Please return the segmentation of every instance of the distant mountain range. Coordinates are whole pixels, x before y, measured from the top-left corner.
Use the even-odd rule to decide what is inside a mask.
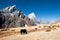
[[[5,28],[18,27],[24,27],[25,25],[25,24],[29,26],[33,26],[36,25],[34,21],[32,20],[27,16],[20,10],[16,9],[16,6],[14,5],[12,6],[10,6],[5,8],[1,10],[0,11],[0,28]]]
[[[60,20],[56,20],[51,23],[57,24],[55,23],[60,23]]]
[[[15,5],[11,6],[4,8],[1,10],[0,11],[0,28],[7,28],[20,27],[25,27],[25,25],[30,26],[37,26],[39,24],[49,24],[49,21],[45,20],[42,20],[38,21],[34,12],[31,13],[27,16],[20,10],[17,9]],[[60,20],[58,21],[54,21],[56,22],[60,22]]]

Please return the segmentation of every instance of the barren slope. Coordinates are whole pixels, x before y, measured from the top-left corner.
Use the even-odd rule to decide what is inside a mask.
[[[60,40],[60,29],[55,29],[57,30],[53,30],[49,32],[40,31],[42,32],[38,31],[36,32],[32,32],[24,35],[17,34],[9,36],[8,36],[1,38],[0,39],[1,40]]]

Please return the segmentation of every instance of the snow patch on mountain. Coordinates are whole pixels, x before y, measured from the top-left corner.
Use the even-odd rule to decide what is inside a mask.
[[[36,17],[34,12],[30,13],[28,16],[31,20],[35,21],[33,20],[36,20]]]

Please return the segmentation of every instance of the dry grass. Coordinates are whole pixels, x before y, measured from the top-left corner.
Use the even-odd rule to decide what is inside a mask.
[[[52,34],[53,34],[53,32],[51,33],[52,30],[55,30],[60,29],[60,25],[49,25],[51,26],[44,25],[42,29],[41,26],[36,27],[38,26],[26,27],[13,28],[4,29],[0,29],[0,38],[7,37],[9,36],[18,34],[21,35],[20,32],[21,29],[26,29],[28,33],[27,35],[28,35],[30,34],[31,36],[33,34],[31,34],[30,33],[36,32],[34,34],[36,33],[37,36],[41,35],[41,34],[38,33],[43,32],[41,33],[48,32]],[[32,40],[34,37],[35,36],[33,36]],[[59,30],[58,33],[60,33]],[[38,35],[37,34],[37,33],[40,34]],[[42,36],[44,36],[43,34]],[[23,40],[22,38],[21,40]],[[57,31],[56,30],[56,32],[57,32]],[[29,37],[30,37],[30,36],[29,36]]]
[[[1,40],[60,40],[60,29],[56,29],[58,30],[53,30],[49,32],[43,32],[45,31],[39,32],[41,31],[30,32],[29,34],[23,35],[17,34],[8,36],[1,38],[0,39]]]

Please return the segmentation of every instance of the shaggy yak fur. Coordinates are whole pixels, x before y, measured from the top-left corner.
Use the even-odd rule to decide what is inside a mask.
[[[23,34],[27,34],[27,30],[25,29],[21,29],[20,33]]]

